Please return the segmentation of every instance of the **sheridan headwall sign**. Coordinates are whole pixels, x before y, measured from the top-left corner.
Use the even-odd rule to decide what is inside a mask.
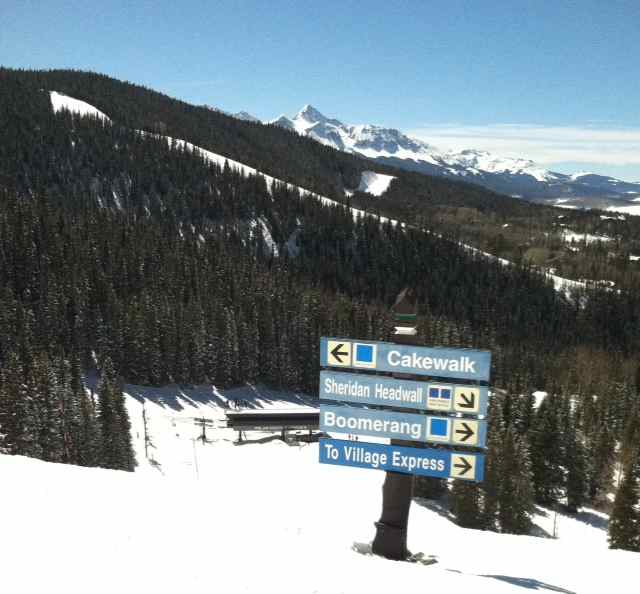
[[[320,374],[320,399],[369,405],[425,410],[447,413],[460,413],[472,415],[487,416],[488,388],[484,386],[473,386],[448,382],[414,381],[376,375],[368,375],[322,370]]]
[[[427,375],[432,377],[453,378],[488,382],[490,374],[491,353],[487,351],[460,349],[434,348],[402,345],[394,343],[355,341],[351,339],[329,338],[321,338],[320,365],[324,367],[337,367],[419,375]]]

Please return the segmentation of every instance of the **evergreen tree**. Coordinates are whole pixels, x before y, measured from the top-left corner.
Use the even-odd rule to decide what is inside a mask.
[[[57,364],[57,378],[59,410],[61,452],[60,461],[65,463],[78,464],[75,436],[80,421],[71,383],[71,373],[68,361],[61,359]]]
[[[113,408],[117,422],[118,432],[119,460],[119,467],[121,470],[134,471],[136,464],[132,441],[131,430],[131,425],[126,406],[122,386],[118,380],[116,393],[114,393]]]
[[[60,399],[64,397],[63,392],[59,386],[55,371],[48,356],[40,355],[34,360],[32,368],[32,378],[30,384],[32,391],[28,398],[33,404],[36,426],[37,456],[47,461],[57,462],[63,460],[63,435],[61,407]]]
[[[633,408],[631,413],[627,415],[627,420],[622,440],[620,455],[621,464],[624,469],[631,463],[640,445],[640,403]]]
[[[74,397],[78,403],[79,413],[79,423],[74,438],[76,449],[77,462],[80,466],[99,466],[101,445],[100,433],[93,400],[82,387],[81,391],[74,390]]]
[[[590,439],[589,456],[589,496],[590,500],[596,503],[605,498],[607,493],[611,490],[615,465],[615,439],[605,420],[603,418],[593,432]]]
[[[566,491],[567,507],[569,512],[576,513],[586,503],[588,484],[586,451],[582,434],[576,427],[576,423],[574,418],[567,429],[566,436],[566,442],[567,446],[565,463],[566,469]]]
[[[508,429],[503,440],[498,501],[499,501],[499,510],[498,514],[499,524],[502,532],[518,534],[527,534],[531,527],[531,516],[534,510],[534,489],[532,481],[531,464],[527,443],[525,438],[516,435],[512,429]]]
[[[450,495],[450,500],[451,510],[460,526],[467,528],[479,529],[483,527],[483,520],[481,512],[481,488],[477,483],[461,480],[454,480]]]
[[[121,470],[133,470],[135,463],[131,441],[130,424],[126,410],[122,391],[111,359],[107,357],[103,363],[98,391],[98,420],[100,431],[99,465],[105,468]]]
[[[617,491],[612,512],[609,523],[608,541],[611,548],[623,549],[640,552],[640,454],[636,453],[635,457],[627,464]]]
[[[497,529],[499,502],[499,490],[501,474],[502,443],[505,427],[503,412],[503,406],[504,394],[496,391],[491,396],[488,418],[488,427],[487,450],[485,456],[485,469],[484,480],[481,486],[483,491],[482,514],[482,524],[484,529],[493,531]]]
[[[562,445],[562,435],[559,420],[559,398],[551,394],[544,398],[539,407],[533,421],[529,436],[531,448],[532,469],[536,499],[540,504],[552,505],[557,501],[563,489],[564,479],[562,467],[564,452]]]
[[[2,447],[11,454],[16,454],[34,457],[40,457],[42,452],[38,438],[40,426],[36,403],[37,392],[32,377],[26,378],[24,367],[16,354],[12,352],[3,373],[0,388],[0,434],[2,434]],[[29,361],[29,370],[31,367],[31,361]]]

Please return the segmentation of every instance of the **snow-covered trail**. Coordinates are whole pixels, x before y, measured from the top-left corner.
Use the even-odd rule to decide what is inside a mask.
[[[371,540],[380,510],[383,472],[319,465],[318,444],[289,446],[275,439],[235,446],[233,433],[216,422],[206,445],[194,439],[201,433],[192,418],[202,416],[221,421],[228,399],[259,408],[305,405],[297,395],[270,393],[249,388],[221,393],[207,385],[187,391],[174,386],[158,389],[127,386],[127,403],[140,467],[134,474],[49,464],[21,457],[0,456],[0,500],[3,512],[0,554],[3,590],[16,594],[147,592],[155,594],[196,591],[225,592],[272,592],[298,594],[378,593],[423,591],[474,592],[481,594],[522,593],[523,589],[580,594],[634,593],[640,555],[606,549],[606,534],[589,513],[579,520],[560,521],[559,539],[504,535],[458,528],[441,511],[416,503],[412,504],[408,547],[437,557],[438,564],[426,567],[359,555],[351,550],[351,544]],[[149,464],[144,457],[142,414],[144,404],[157,467]]]

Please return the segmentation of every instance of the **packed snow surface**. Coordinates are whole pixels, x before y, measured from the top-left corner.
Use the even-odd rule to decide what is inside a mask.
[[[267,434],[248,434],[250,442],[234,446],[235,434],[222,426],[226,407],[263,410],[309,405],[301,396],[250,388],[221,392],[210,386],[188,389],[172,386],[160,389],[127,386],[127,401],[139,466],[135,473],[80,468],[0,455],[0,481],[4,513],[0,543],[3,591],[13,594],[82,594],[206,592],[304,594],[377,593],[425,591],[523,594],[527,591],[590,594],[635,592],[640,554],[606,549],[606,515],[587,509],[575,517],[557,516],[557,539],[548,538],[554,525],[554,512],[539,508],[536,520],[538,536],[515,536],[463,529],[452,523],[445,508],[432,502],[413,502],[410,514],[408,548],[436,557],[437,564],[427,567],[356,554],[351,549],[353,542],[370,542],[381,507],[382,472],[318,464],[318,444],[287,444]],[[150,438],[152,464],[144,456],[142,412],[144,406]],[[204,416],[214,423],[207,431],[208,444],[197,440],[202,430],[193,420]]]
[[[390,184],[395,177],[395,176],[381,174],[371,171],[363,171],[358,189],[359,191],[366,192],[375,196],[380,196],[386,192]]]

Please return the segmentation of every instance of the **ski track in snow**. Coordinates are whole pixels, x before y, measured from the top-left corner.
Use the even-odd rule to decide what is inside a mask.
[[[353,542],[370,542],[380,512],[383,472],[318,464],[318,444],[287,445],[267,434],[248,434],[253,443],[234,445],[235,432],[223,427],[225,408],[233,403],[258,410],[309,405],[300,395],[279,393],[252,386],[222,392],[211,386],[153,388],[125,385],[138,466],[135,473],[81,468],[0,455],[0,482],[4,514],[0,544],[3,589],[12,594],[105,594],[138,592],[158,594],[215,590],[227,594],[262,592],[288,594],[383,594],[429,590],[453,593],[523,594],[526,590],[570,594],[635,593],[640,554],[607,550],[604,514],[585,509],[576,519],[558,514],[558,539],[490,533],[460,528],[450,521],[447,511],[434,503],[417,501],[411,505],[408,540],[409,549],[437,557],[438,563],[427,567],[360,555],[350,550]],[[552,531],[553,511],[539,509],[535,519],[541,533]],[[194,422],[195,417],[211,419],[215,426],[207,430],[208,444],[196,440],[202,430]],[[144,456],[143,405],[146,413],[153,465]]]
[[[247,165],[212,152],[184,140],[142,131],[136,131],[142,135],[165,139],[169,145],[188,150],[198,154],[208,161],[223,167],[225,163],[246,175],[258,175],[264,178],[269,189],[274,184],[284,184],[289,190],[297,190],[301,196],[307,196],[315,198],[324,204],[346,208],[344,204],[319,194],[273,177]],[[106,115],[87,103],[53,91],[50,94],[54,111],[65,109],[81,115],[97,115],[111,121]],[[557,291],[567,295],[572,288],[585,287],[584,282],[567,279],[545,272],[545,277],[552,280]],[[403,228],[407,225],[396,220],[370,213],[353,207],[349,207],[355,219],[366,216],[374,217],[382,223],[388,222],[394,226],[400,224]],[[359,186],[363,185],[366,173],[372,174],[376,177],[373,183],[376,191],[386,183],[384,193],[394,177],[365,170]],[[468,245],[460,243],[463,248],[473,253],[481,255],[489,259],[498,261],[505,266],[513,264],[509,261]]]

